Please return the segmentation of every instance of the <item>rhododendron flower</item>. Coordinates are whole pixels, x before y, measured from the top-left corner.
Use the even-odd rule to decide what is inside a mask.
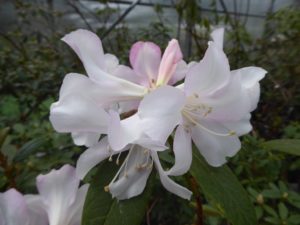
[[[115,129],[111,125],[109,136],[112,145],[117,145],[117,149],[121,148],[131,142],[132,140],[139,139],[140,135],[134,131],[134,127],[143,127],[143,132],[152,139],[164,142],[171,133],[173,128],[178,125],[175,133],[174,142],[175,166],[167,173],[170,175],[181,175],[189,170],[192,159],[192,154],[191,141],[193,141],[208,163],[213,166],[222,166],[226,161],[226,157],[235,155],[241,146],[238,136],[248,133],[252,128],[250,122],[250,112],[256,108],[259,97],[259,81],[265,76],[266,71],[257,67],[248,67],[233,71],[230,71],[228,60],[222,49],[223,43],[223,29],[218,29],[212,35],[214,42],[209,42],[209,46],[203,59],[198,63],[194,63],[187,73],[183,87],[179,89],[171,87],[163,87],[153,92],[152,95],[162,99],[160,105],[155,98],[147,98],[147,104],[140,104],[138,111],[135,115],[119,122],[122,129]],[[175,102],[177,98],[177,104],[168,97],[169,102],[165,101],[164,97],[174,95]],[[127,134],[128,138],[119,139],[114,137],[126,137]],[[185,99],[182,105],[182,99]]]
[[[184,77],[187,71],[186,63],[182,59],[182,54],[178,44],[177,40],[171,40],[162,57],[159,47],[153,43],[149,42],[138,42],[132,46],[130,53],[130,61],[132,68],[123,65],[119,65],[118,59],[113,55],[109,54],[104,54],[101,41],[95,34],[86,30],[77,30],[65,36],[62,40],[68,44],[76,53],[82,62],[89,77],[80,74],[72,73],[68,74],[64,79],[59,96],[59,101],[52,104],[50,112],[50,120],[54,128],[59,132],[71,132],[76,145],[82,145],[91,146],[99,140],[100,134],[106,133],[109,117],[108,110],[111,109],[117,110],[120,114],[137,108],[140,100],[150,91],[164,84],[173,84]]]
[[[82,154],[78,160],[76,168],[77,174],[79,178],[83,179],[88,172],[90,170],[99,163],[107,158],[112,162],[112,156],[119,154],[116,160],[116,164],[119,165],[120,163],[119,159],[122,152],[129,151],[124,161],[120,167],[117,173],[110,183],[105,186],[104,189],[112,194],[112,196],[120,200],[127,199],[139,195],[144,190],[148,178],[152,170],[154,164],[159,174],[163,186],[171,192],[185,199],[190,199],[191,193],[189,190],[177,184],[167,176],[160,163],[158,156],[157,151],[144,148],[138,145],[130,145],[118,152],[112,150],[108,142],[107,137],[104,137],[99,143],[89,148]]]
[[[49,173],[45,175],[39,175],[37,178],[37,186],[44,209],[48,215],[49,225],[80,225],[81,223],[82,212],[85,199],[88,188],[88,184],[79,187],[80,180],[76,177],[75,168],[69,165],[66,165],[58,170],[53,170]]]
[[[0,193],[0,225],[48,225],[47,215],[42,206],[41,198],[37,195],[23,195],[14,189],[10,189],[4,193]]]

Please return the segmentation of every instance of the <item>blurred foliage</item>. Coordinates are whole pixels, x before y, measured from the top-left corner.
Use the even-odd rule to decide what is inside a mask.
[[[300,220],[300,159],[294,156],[265,149],[262,143],[266,140],[279,138],[300,139],[299,113],[300,95],[300,66],[299,62],[300,50],[299,40],[300,34],[300,10],[292,7],[283,9],[275,13],[270,13],[265,20],[265,30],[260,38],[253,37],[245,27],[245,22],[234,15],[217,13],[207,14],[200,10],[201,4],[197,1],[180,0],[173,6],[178,15],[178,21],[168,25],[163,18],[164,8],[155,4],[154,9],[157,14],[157,20],[145,28],[133,29],[123,21],[102,40],[106,51],[117,55],[122,63],[128,64],[128,55],[131,45],[138,40],[152,41],[164,48],[170,38],[176,36],[181,41],[186,60],[200,60],[206,50],[209,34],[213,27],[222,24],[227,28],[225,51],[228,55],[232,69],[254,65],[265,68],[269,73],[262,83],[262,94],[259,106],[252,116],[254,129],[251,134],[243,138],[243,147],[239,154],[230,160],[229,165],[245,187],[255,206],[259,224],[298,225]],[[55,133],[48,120],[50,104],[58,98],[58,92],[64,76],[70,72],[84,72],[82,65],[75,55],[60,39],[63,35],[76,28],[72,25],[66,25],[59,23],[65,15],[54,10],[51,4],[31,3],[24,1],[13,1],[17,22],[8,32],[0,32],[0,161],[0,192],[13,186],[25,193],[35,192],[35,178],[39,173],[43,173],[67,163],[74,164],[79,155],[84,149],[74,146],[69,135]],[[183,224],[192,224],[196,219],[196,201],[188,202],[178,198],[167,192],[160,185],[155,185],[155,190],[145,219],[156,225]],[[93,15],[103,26],[93,29],[101,37],[108,29],[108,21],[117,17],[120,13],[118,8],[113,8],[105,1],[104,8],[94,10]],[[226,224],[221,212],[202,198],[205,224],[216,225]],[[175,179],[189,187],[189,182],[182,177]],[[210,5],[216,9],[216,1],[212,0]],[[81,5],[72,5],[74,9],[81,9]],[[167,153],[163,158],[169,159]]]

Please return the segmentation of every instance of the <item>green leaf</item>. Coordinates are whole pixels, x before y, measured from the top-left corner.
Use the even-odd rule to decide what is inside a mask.
[[[6,128],[0,130],[0,150],[7,136],[9,131],[10,131],[10,128],[6,127]]]
[[[235,176],[227,166],[217,167],[219,168],[212,167],[206,163],[206,162],[196,149],[193,154],[193,161],[190,172],[194,178],[195,178],[203,193],[210,202],[215,205],[223,211],[226,218],[234,225],[253,225],[257,224],[256,216],[254,207],[251,202],[246,192]]]
[[[13,160],[15,161],[13,162],[18,162],[22,161],[31,154],[39,150],[40,147],[46,142],[46,138],[36,138],[24,144],[18,151]]]
[[[282,203],[279,203],[278,207],[279,211],[280,218],[284,220],[287,219],[288,215],[288,210],[286,206]]]
[[[278,139],[269,141],[263,143],[263,146],[268,150],[273,150],[294,155],[300,156],[300,140],[298,139]]]
[[[140,195],[127,200],[123,200],[119,201],[112,198],[111,194],[104,191],[104,187],[112,180],[116,173],[118,169],[113,162],[104,162],[99,166],[97,171],[91,182],[87,195],[85,203],[83,212],[82,225],[140,225],[141,222],[147,209],[147,204],[150,199],[154,175],[150,175],[144,192]]]

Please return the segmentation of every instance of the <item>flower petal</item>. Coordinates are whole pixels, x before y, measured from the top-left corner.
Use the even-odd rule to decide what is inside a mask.
[[[204,104],[207,108],[211,107],[210,114],[209,112],[204,118],[218,121],[237,121],[241,119],[250,112],[251,103],[248,97],[246,92],[243,90],[239,76],[232,76],[229,81],[228,85],[210,95],[204,96],[199,98],[200,103]]]
[[[246,67],[237,70],[231,71],[232,76],[238,76],[240,77],[242,86],[248,97],[251,105],[250,110],[251,111],[253,111],[257,106],[258,100],[259,102],[260,90],[260,86],[258,82],[262,79],[263,79],[266,73],[268,72],[263,69],[258,67]]]
[[[148,136],[154,140],[158,140],[162,143],[164,143],[175,127],[181,120],[181,109],[183,108],[185,101],[185,97],[183,92],[179,89],[169,86],[163,86],[157,89],[146,96],[141,102],[137,113],[141,120],[141,126],[143,130]]]
[[[159,158],[157,154],[157,152],[153,151],[151,153],[152,158],[159,173],[160,179],[162,184],[167,190],[176,195],[180,197],[185,199],[190,200],[192,193],[192,192],[176,183],[171,179],[170,179],[166,173],[163,169],[160,163]]]
[[[92,99],[81,95],[76,93],[66,96],[57,102],[51,105],[50,114],[50,120],[54,128],[59,132],[92,132],[101,134],[106,132],[108,121],[108,114]]]
[[[246,88],[250,88],[252,87],[258,82],[264,78],[267,72],[267,71],[259,67],[245,67],[240,69],[232,71],[231,72],[233,76],[234,76],[238,74],[240,76],[242,85]]]
[[[70,223],[68,224],[73,225],[81,225],[81,222],[83,210],[84,204],[86,197],[87,192],[89,187],[89,184],[85,184],[80,187],[77,192],[75,201],[69,211]]]
[[[110,74],[113,69],[117,67],[118,63],[118,59],[114,56],[110,54],[106,54],[104,55],[101,42],[97,35],[89,31],[80,29],[70,33],[61,39],[65,42],[74,50],[82,62],[88,75],[90,79],[102,86],[103,92],[114,92],[120,94],[120,93],[124,94],[129,97],[136,96],[134,97],[143,95],[145,91],[144,87],[141,86],[128,81],[117,77]]]
[[[133,69],[140,78],[141,82],[144,86],[149,86],[150,82],[154,83],[156,81],[158,73],[158,69],[160,64],[161,58],[161,51],[159,47],[155,44],[151,42],[140,42],[142,41],[135,43],[132,47],[130,51],[130,62],[132,66]]]
[[[46,210],[48,214],[49,220],[49,225],[60,224],[69,224],[71,219],[69,215],[70,210],[72,205],[75,201],[78,188],[79,184],[79,180],[76,176],[75,172],[75,168],[69,165],[64,165],[61,169],[57,170],[53,170],[49,173],[45,175],[39,175],[37,178],[37,187],[43,201],[46,206]]]
[[[30,219],[30,225],[48,225],[48,216],[46,211],[45,210],[45,206],[40,196],[38,195],[24,195],[25,200],[29,211]]]
[[[4,193],[0,193],[0,222],[4,222],[3,225],[30,225],[29,211],[28,209],[24,198],[23,195],[14,189],[10,189]]]
[[[108,142],[108,138],[104,137],[100,142],[86,150],[81,154],[77,162],[76,169],[76,174],[78,178],[83,179],[90,170],[99,163],[105,159],[110,157],[110,156],[118,153],[111,150],[109,145]]]
[[[236,135],[226,136],[222,136],[215,134],[210,133],[205,130],[196,124],[191,130],[192,139],[200,152],[211,166],[217,167],[223,165],[226,161],[226,157],[230,157],[235,155],[239,150],[241,148],[241,144],[238,137]],[[201,125],[209,129],[213,132],[218,133],[227,134],[231,132],[222,125],[215,122],[210,121],[210,122],[201,121]]]
[[[208,47],[205,54],[203,59],[195,65],[191,66],[186,76],[185,81],[185,91],[187,96],[192,95],[196,93],[200,96],[206,95],[216,91],[228,84],[230,76],[230,69],[228,60],[226,56],[222,50],[213,42],[211,42]]]
[[[223,122],[223,125],[230,130],[234,131],[235,132],[237,136],[241,136],[246,134],[250,132],[252,130],[252,126],[250,122],[251,116],[250,112],[241,119],[237,121],[231,121]]]
[[[82,145],[89,147],[92,146],[97,143],[100,137],[100,135],[99,133],[89,132],[72,132],[72,138],[75,144],[79,146],[83,146]]]
[[[133,144],[143,136],[142,129],[140,122],[140,119],[136,114],[128,118],[121,121],[118,113],[114,111],[110,111],[110,124],[108,127],[108,140],[113,150],[118,151],[124,148],[129,144]]]
[[[175,157],[175,163],[173,167],[166,173],[168,175],[177,176],[185,174],[189,169],[191,165],[192,161],[192,156],[191,135],[184,130],[183,126],[179,125],[177,129],[176,130],[174,140],[174,145],[173,149]]]
[[[214,42],[220,49],[223,49],[223,45],[224,33],[224,28],[217,28],[219,29],[215,29],[211,34],[211,36]]]
[[[182,61],[182,57],[183,57],[178,41],[176,39],[172,39],[168,44],[168,45],[162,57],[161,62],[159,68],[157,80],[157,85],[168,84],[174,73],[177,67],[178,63]]]
[[[186,75],[188,70],[188,66],[184,60],[180,60],[182,61],[178,62],[176,69],[173,74],[169,82],[170,85],[172,85],[184,79]]]
[[[96,67],[103,68],[104,64],[103,59],[104,55],[101,41],[96,34],[87,30],[79,29],[77,30],[72,32],[66,35],[62,38],[62,42],[63,41],[69,45],[76,53],[84,65],[85,68],[87,72],[90,76],[93,75],[90,68]]]
[[[144,150],[142,147],[135,145],[130,151],[128,156],[128,160],[125,162],[127,165],[123,167],[120,173],[118,180],[114,182],[109,185],[109,190],[113,197],[115,197],[119,200],[128,199],[132,197],[136,196],[142,193],[146,185],[149,176],[152,170],[150,157],[149,153],[145,155]]]

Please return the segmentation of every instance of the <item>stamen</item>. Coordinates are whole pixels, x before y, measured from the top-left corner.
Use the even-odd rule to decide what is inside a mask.
[[[219,133],[211,130],[207,128],[197,121],[190,115],[189,116],[189,112],[185,110],[183,110],[182,113],[187,119],[195,125],[197,125],[204,130],[211,134],[218,136],[224,136],[222,137],[232,136],[236,134],[236,132],[234,131],[230,131],[227,133]]]
[[[124,173],[125,177],[128,177],[127,170],[127,163],[131,154],[133,147],[130,148],[132,149],[130,149],[128,154],[127,155],[126,159],[124,161],[116,174],[112,180],[109,184],[108,186],[116,180],[124,167],[125,165],[125,171]]]
[[[193,93],[193,95],[195,98],[199,98],[199,95],[197,93]]]
[[[116,165],[119,165],[119,159],[121,155],[122,152],[121,151],[118,155],[116,162]]]
[[[107,192],[109,192],[109,185],[108,185],[104,187],[104,191]]]

